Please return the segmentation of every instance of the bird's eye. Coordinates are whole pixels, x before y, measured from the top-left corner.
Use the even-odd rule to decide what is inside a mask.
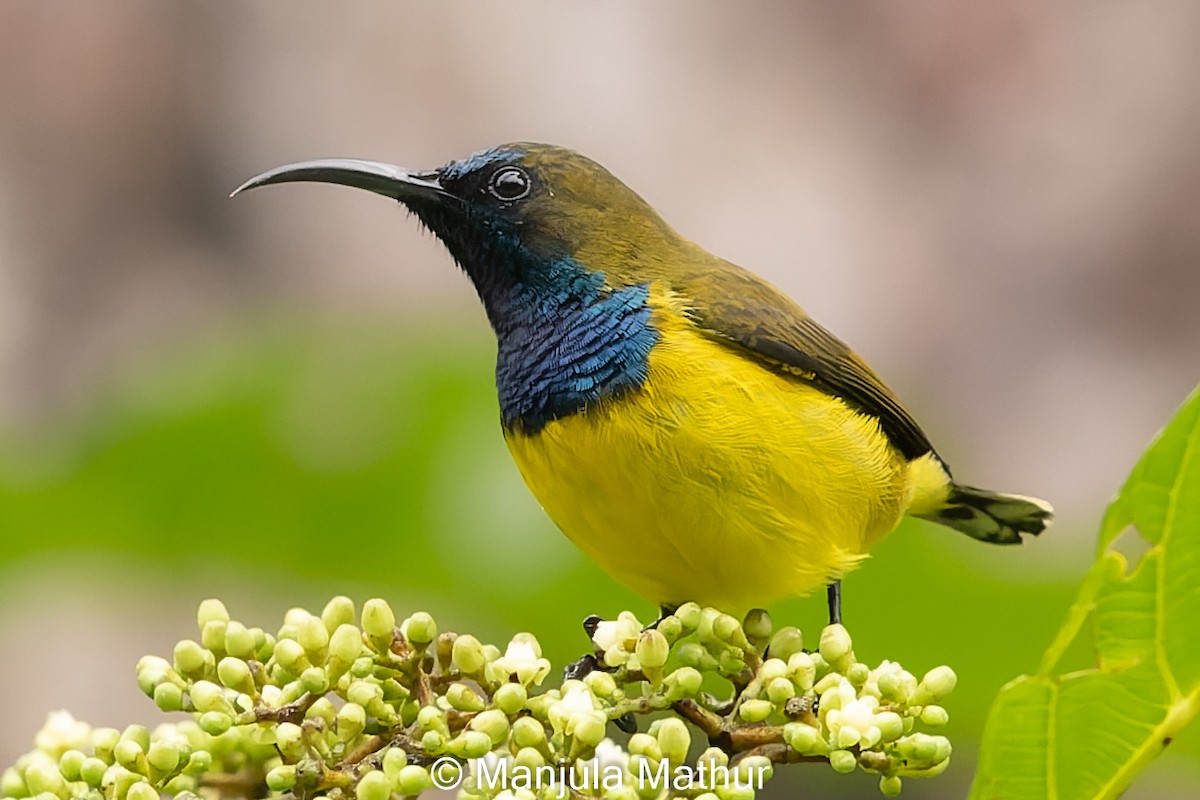
[[[522,169],[512,166],[507,166],[497,170],[491,177],[488,186],[488,190],[495,198],[508,202],[518,200],[528,195],[531,189],[531,182],[529,176]]]

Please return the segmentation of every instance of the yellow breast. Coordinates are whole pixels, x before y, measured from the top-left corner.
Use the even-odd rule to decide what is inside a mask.
[[[653,320],[661,339],[651,353],[648,379],[639,391],[551,422],[534,435],[512,432],[507,437],[510,450],[531,491],[563,532],[613,577],[658,603],[694,601],[740,611],[817,588],[856,565],[872,544],[896,526],[914,494],[911,464],[890,444],[874,420],[808,384],[774,373],[703,335],[685,319],[673,298],[655,293]]]

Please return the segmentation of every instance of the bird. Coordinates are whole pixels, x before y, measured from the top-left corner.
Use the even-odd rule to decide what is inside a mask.
[[[710,253],[675,231],[650,204],[597,162],[562,146],[518,142],[485,149],[435,169],[414,171],[377,161],[332,157],[289,164],[253,177],[233,192],[288,182],[321,182],[366,190],[397,201],[442,243],[471,280],[498,341],[495,377],[503,437],[528,488],[558,528],[609,575],[660,606],[664,614],[689,601],[738,613],[826,587],[831,622],[841,621],[841,578],[907,515],[930,520],[984,542],[1013,545],[1046,529],[1053,511],[1046,501],[959,484],[910,413],[861,357],[764,278]]]

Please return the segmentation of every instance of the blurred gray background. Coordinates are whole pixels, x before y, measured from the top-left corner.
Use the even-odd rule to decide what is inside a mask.
[[[426,168],[511,139],[555,142],[590,154],[647,198],[682,234],[774,281],[867,358],[904,399],[963,480],[1049,498],[1059,510],[1059,531],[1038,543],[1038,558],[981,567],[1012,583],[1075,579],[1085,569],[1099,515],[1147,441],[1196,383],[1200,367],[1200,5],[1193,3],[714,2],[246,4],[10,0],[0,5],[0,429],[35,469],[54,470],[72,444],[60,435],[108,401],[113,383],[186,341],[225,336],[233,322],[286,309],[300,320],[367,316],[451,335],[484,349],[490,336],[473,292],[436,243],[395,207],[377,197],[326,187],[290,187],[228,199],[229,190],[262,169],[298,159],[343,154]],[[120,650],[140,606],[120,599],[109,612],[74,583],[51,579],[53,553],[0,575],[0,681],[13,715],[0,733],[0,763],[22,752],[46,709],[87,703],[53,684],[70,683],[83,648],[129,683],[142,640]],[[172,599],[169,582],[145,575],[161,596],[146,626],[189,624],[193,597]],[[473,428],[498,438],[488,418]]]

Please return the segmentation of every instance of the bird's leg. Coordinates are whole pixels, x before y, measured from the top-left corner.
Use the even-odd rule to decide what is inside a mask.
[[[829,625],[841,624],[842,620],[841,587],[840,579],[830,582],[827,586],[827,596],[829,615]]]

